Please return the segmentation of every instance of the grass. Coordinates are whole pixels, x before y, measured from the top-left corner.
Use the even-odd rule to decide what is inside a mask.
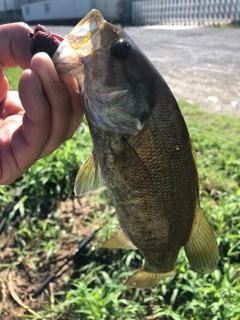
[[[20,75],[21,77],[22,69],[19,67],[15,68],[13,68],[5,69],[5,74],[8,79],[9,83],[9,89],[12,90],[18,90],[18,86]]]
[[[193,272],[182,250],[176,263],[177,275],[163,281],[155,288],[144,290],[126,288],[123,284],[129,275],[142,264],[142,258],[138,251],[104,250],[98,244],[111,233],[116,223],[116,218],[110,216],[114,209],[105,188],[94,194],[90,201],[101,205],[96,209],[91,211],[85,225],[93,230],[96,225],[105,222],[105,226],[100,232],[95,243],[96,250],[88,255],[86,262],[78,270],[75,278],[63,280],[60,289],[54,293],[56,303],[52,304],[48,290],[44,293],[47,301],[36,308],[38,314],[45,319],[97,319],[110,319],[126,320],[130,319],[217,320],[240,320],[240,169],[240,145],[239,141],[240,123],[239,118],[207,113],[184,101],[178,101],[188,126],[196,150],[200,183],[201,204],[204,212],[215,231],[219,245],[220,257],[218,268],[211,274],[203,275]],[[91,152],[91,145],[89,131],[85,124],[82,124],[73,137],[47,158],[40,160],[21,178],[16,183],[0,188],[1,211],[13,197],[16,187],[25,184],[24,196],[18,206],[17,217],[11,222],[15,248],[11,253],[11,257],[0,265],[3,270],[10,270],[14,267],[17,274],[23,266],[37,276],[39,271],[61,249],[59,240],[70,231],[74,221],[74,214],[69,221],[62,223],[58,206],[59,202],[73,196],[72,192],[74,180],[79,166]],[[38,319],[29,314],[27,318]],[[4,246],[4,241],[0,241],[0,246]]]

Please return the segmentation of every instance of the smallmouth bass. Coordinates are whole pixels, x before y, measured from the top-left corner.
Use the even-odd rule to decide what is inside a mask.
[[[163,78],[125,31],[105,21],[100,12],[93,9],[65,38],[52,59],[59,73],[67,74],[77,79],[93,143],[93,152],[80,169],[75,182],[75,194],[79,195],[97,188],[103,178],[111,195],[118,217],[120,226],[112,236],[102,244],[106,248],[139,249],[145,259],[145,265],[126,281],[126,285],[139,288],[151,287],[163,279],[176,273],[174,267],[179,251],[183,247],[191,265],[196,272],[209,273],[216,268],[218,260],[218,248],[215,236],[200,207],[199,196],[198,177],[194,152],[186,125],[175,99]]]

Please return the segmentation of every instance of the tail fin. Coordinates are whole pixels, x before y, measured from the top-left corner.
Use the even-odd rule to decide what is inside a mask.
[[[126,285],[130,287],[141,288],[141,289],[148,288],[149,288],[157,284],[162,280],[169,276],[171,276],[175,274],[175,270],[165,273],[152,273],[148,271],[145,270],[144,267],[143,268],[139,270],[128,279],[125,284]]]
[[[184,248],[187,257],[191,265],[195,271],[203,273],[209,273],[215,270],[217,266],[219,255],[217,242],[215,236],[211,227],[204,216],[199,206],[197,206],[194,220],[191,233],[188,241]]]

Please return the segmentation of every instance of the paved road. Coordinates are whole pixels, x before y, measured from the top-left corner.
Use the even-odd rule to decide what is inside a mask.
[[[150,27],[128,27],[125,29],[150,59],[160,72],[167,82],[174,94],[178,98],[183,98],[198,104],[203,108],[209,111],[230,114],[240,115],[240,29],[195,28],[187,27],[163,27],[154,26]],[[64,35],[70,31],[72,27],[48,27],[54,32]]]
[[[177,30],[173,30],[145,28],[129,28],[128,32],[154,64],[166,80],[176,97],[186,99],[199,104],[202,107],[210,111],[235,114],[240,114],[240,29],[228,29],[200,28]]]

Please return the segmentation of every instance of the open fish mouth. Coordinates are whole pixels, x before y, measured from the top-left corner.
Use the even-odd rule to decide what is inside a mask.
[[[68,43],[71,45],[72,49],[76,50],[81,49],[87,45],[91,38],[101,27],[101,25],[105,22],[104,18],[100,12],[96,10],[92,10],[89,14],[78,23],[71,32],[69,37],[68,38]]]
[[[88,120],[89,121],[103,130],[119,134],[132,134],[142,129],[143,123],[137,119],[127,110],[121,110],[123,102],[128,100],[132,94],[126,79],[119,85],[113,81],[109,83],[111,76],[108,71],[104,66],[104,62],[108,61],[108,54],[110,54],[112,44],[119,35],[120,32],[110,24],[106,22],[100,12],[96,10],[92,10],[86,17],[82,19],[70,33],[65,38],[54,55],[53,60],[58,73],[66,74],[77,79],[81,94],[84,110]],[[106,33],[111,37],[113,35],[113,39],[110,38],[110,46],[102,43],[103,39],[108,40]],[[105,32],[104,36],[101,34]]]
[[[105,21],[101,13],[97,10],[92,10],[87,16],[83,18],[65,38],[60,45],[54,55],[52,59],[55,66],[59,73],[68,74],[76,78],[81,72],[81,59],[87,56],[100,47],[100,41],[97,45],[95,40],[93,49],[92,43],[92,39],[96,33],[100,30]],[[76,71],[76,65],[79,65]],[[72,72],[74,69],[74,73]]]

